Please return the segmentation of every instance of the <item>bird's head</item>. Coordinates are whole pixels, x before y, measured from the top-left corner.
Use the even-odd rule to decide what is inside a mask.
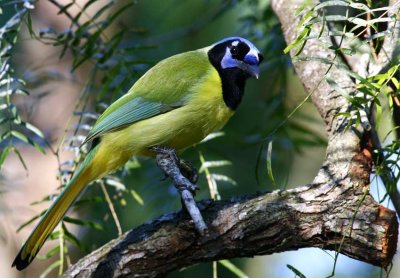
[[[209,59],[216,69],[220,71],[232,69],[237,69],[241,71],[246,78],[251,77],[258,78],[259,74],[259,64],[263,61],[263,56],[257,48],[249,41],[243,38],[239,37],[230,37],[222,40],[212,45],[208,53]]]

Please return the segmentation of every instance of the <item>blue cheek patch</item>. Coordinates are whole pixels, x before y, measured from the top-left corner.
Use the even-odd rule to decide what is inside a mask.
[[[229,58],[227,59],[223,59],[221,65],[223,69],[228,68],[233,68],[238,66],[237,61],[233,59]]]
[[[252,55],[246,55],[243,61],[247,64],[252,65],[258,65],[259,62],[257,57],[256,57]]]
[[[231,68],[237,67],[238,65],[237,61],[234,59],[232,57],[228,49],[227,49],[225,54],[221,62],[221,65],[222,69]]]

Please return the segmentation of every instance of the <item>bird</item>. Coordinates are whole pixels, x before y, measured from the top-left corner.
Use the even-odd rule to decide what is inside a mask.
[[[209,134],[222,128],[236,111],[243,98],[246,80],[252,76],[258,79],[260,71],[259,66],[264,57],[254,44],[242,37],[229,37],[203,48],[174,55],[159,62],[134,83],[130,90],[107,108],[92,127],[82,145],[87,144],[89,151],[60,194],[42,217],[21,248],[12,264],[19,270],[26,268],[33,260],[49,236],[88,184],[107,175],[124,165],[131,156],[155,156],[151,148],[157,146],[171,148],[181,153],[186,149],[198,143]]]

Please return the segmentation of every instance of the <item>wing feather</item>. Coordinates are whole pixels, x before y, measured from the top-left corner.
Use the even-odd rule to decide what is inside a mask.
[[[190,99],[194,87],[197,83],[202,81],[203,77],[207,74],[209,67],[212,66],[208,60],[206,49],[201,49],[176,55],[162,61],[153,67],[134,84],[127,94],[123,96],[111,105],[99,118],[89,133],[83,144],[84,144],[100,136],[105,133],[124,127],[135,122],[159,115],[185,105]]]

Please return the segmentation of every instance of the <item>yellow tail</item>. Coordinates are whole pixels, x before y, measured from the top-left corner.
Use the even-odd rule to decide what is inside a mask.
[[[12,265],[15,266],[19,270],[26,268],[33,260],[46,240],[83,190],[89,182],[97,178],[101,169],[95,169],[97,168],[94,162],[94,158],[98,148],[96,147],[88,154],[79,169],[74,175],[64,190],[53,203],[47,211],[42,217],[40,221],[30,235],[25,243],[21,248]]]

